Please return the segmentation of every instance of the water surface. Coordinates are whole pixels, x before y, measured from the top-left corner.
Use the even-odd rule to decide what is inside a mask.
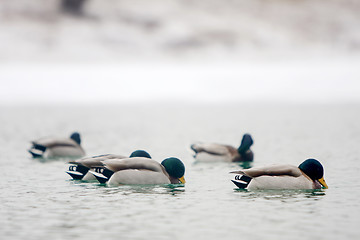
[[[220,105],[150,105],[84,106],[1,107],[0,126],[0,165],[2,172],[0,184],[1,194],[0,217],[1,235],[6,239],[193,239],[340,239],[359,239],[359,209],[360,185],[358,181],[359,164],[360,118],[359,105],[248,105],[242,104]],[[131,186],[109,187],[98,184],[71,180],[65,172],[67,168],[66,159],[41,161],[32,159],[26,151],[30,140],[49,135],[66,136],[75,130],[82,134],[84,147],[88,155],[108,153],[129,154],[136,149],[145,149],[158,161],[170,156],[176,156],[183,160],[186,166],[186,186]],[[188,149],[191,142],[206,141],[238,145],[245,132],[251,133],[255,142],[252,148],[255,153],[254,167],[274,163],[288,163],[297,165],[307,158],[313,157],[321,161],[325,168],[325,178],[329,186],[328,190],[240,191],[230,181],[229,171],[240,169],[245,166],[234,163],[195,163]]]

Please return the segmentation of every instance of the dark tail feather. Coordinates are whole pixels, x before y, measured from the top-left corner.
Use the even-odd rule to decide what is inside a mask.
[[[71,165],[70,167],[69,165],[69,170],[65,172],[68,173],[73,179],[77,180],[80,180],[86,175],[89,170],[89,168],[82,165]]]
[[[28,151],[32,156],[34,158],[38,158],[43,157],[43,153],[45,153],[36,149],[32,148],[33,149],[29,149]]]
[[[33,158],[35,158],[43,157],[43,155],[46,149],[46,147],[44,146],[33,142],[33,144],[32,148],[27,151],[32,155]]]
[[[99,182],[103,184],[107,182],[109,179],[103,175],[99,173],[95,172],[91,172],[96,178]]]
[[[67,173],[75,180],[81,180],[84,176],[83,174],[78,172],[66,171],[66,173]]]
[[[45,152],[46,148],[45,146],[35,143],[33,143],[33,148],[36,149],[41,150],[39,151]]]
[[[231,180],[238,188],[242,189],[246,189],[252,179],[252,178],[245,175],[236,175],[235,178],[235,180]]]
[[[114,172],[106,168],[102,167],[96,167],[94,171],[91,171],[91,172],[96,178],[100,183],[106,183],[111,177],[114,173]]]

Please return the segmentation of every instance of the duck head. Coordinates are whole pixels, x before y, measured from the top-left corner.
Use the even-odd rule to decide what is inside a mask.
[[[163,165],[166,171],[169,175],[171,178],[171,183],[179,183],[179,181],[184,184],[185,182],[184,175],[185,171],[185,167],[181,160],[178,160],[180,159],[173,157],[172,157],[164,159],[161,163],[161,165]]]
[[[240,147],[238,149],[239,154],[242,155],[253,145],[253,140],[250,134],[244,134],[242,139]]]
[[[143,157],[151,159],[151,158],[150,154],[143,150],[137,150],[133,152],[132,152],[130,156],[130,158],[135,157]]]
[[[317,181],[325,188],[327,189],[328,187],[325,181],[323,176],[324,172],[323,166],[322,165],[318,160],[314,159],[307,159],[298,166],[301,171],[303,172],[312,179],[312,180]]]
[[[81,140],[80,135],[78,132],[75,132],[71,134],[70,138],[80,145],[81,144]]]

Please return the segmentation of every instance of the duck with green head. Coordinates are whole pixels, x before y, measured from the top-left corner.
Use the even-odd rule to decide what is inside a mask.
[[[254,155],[250,148],[253,144],[253,140],[250,134],[244,134],[240,146],[237,148],[233,147],[233,146],[215,143],[203,143],[191,144],[191,148],[194,152],[194,156],[195,160],[202,162],[212,162],[216,161],[231,162],[236,162],[253,161]]]
[[[81,140],[79,132],[73,132],[69,138],[44,137],[37,140],[32,141],[32,146],[28,151],[32,156],[34,158],[50,158],[67,157],[69,158],[82,157],[86,154],[81,145]]]
[[[99,155],[91,157],[84,158],[69,162],[71,164],[68,171],[66,171],[73,179],[78,180],[82,180],[87,181],[96,180],[95,176],[89,172],[90,169],[94,170],[97,168],[101,168],[104,166],[102,162],[103,161],[111,159],[118,160],[123,159],[128,157],[122,155],[110,154],[102,154],[104,155]],[[136,150],[131,153],[129,158],[141,157],[149,159],[151,159],[151,158],[150,154],[143,150]]]
[[[247,189],[251,190],[262,189],[315,189],[328,188],[328,187],[324,179],[324,170],[322,165],[317,159],[307,159],[298,166],[288,165],[273,165],[265,167],[255,168],[230,172],[237,174],[232,181],[235,185],[241,189]]]
[[[109,185],[113,185],[154,184],[185,184],[184,174],[185,172],[185,167],[181,160],[174,157],[166,158],[160,163],[154,160],[141,157],[136,157],[131,159],[130,158],[117,160],[113,159],[102,161],[104,167],[99,169],[96,171],[91,171],[101,183],[106,183]]]

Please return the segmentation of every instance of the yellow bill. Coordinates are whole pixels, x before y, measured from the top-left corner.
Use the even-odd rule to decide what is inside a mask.
[[[320,178],[322,179],[318,179],[318,180],[322,186],[326,189],[328,189],[328,187],[324,179],[324,177]]]
[[[180,178],[179,177],[179,181],[183,184],[185,184],[186,181],[185,180],[184,176]]]

